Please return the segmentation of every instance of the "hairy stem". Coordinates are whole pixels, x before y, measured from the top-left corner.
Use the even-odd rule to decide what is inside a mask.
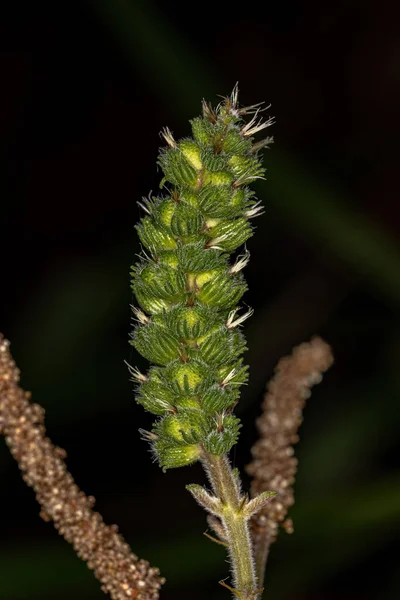
[[[276,367],[273,379],[269,382],[262,406],[263,411],[257,422],[260,438],[252,448],[253,461],[245,469],[253,478],[251,485],[251,496],[256,497],[272,487],[278,494],[259,511],[252,516],[250,524],[258,582],[262,587],[270,548],[277,538],[280,525],[290,534],[293,530],[291,519],[287,519],[287,512],[294,502],[293,486],[297,469],[297,461],[294,455],[293,445],[298,439],[298,430],[302,421],[302,412],[312,387],[321,381],[323,373],[332,365],[333,359],[331,348],[320,337],[313,337],[310,342],[301,344],[294,349],[291,355],[281,359]]]
[[[256,572],[257,580],[260,587],[264,586],[264,581],[267,562],[271,543],[270,539],[266,539],[263,544],[259,547],[256,556],[255,554]]]
[[[233,592],[242,600],[256,600],[260,592],[257,588],[257,581],[255,572],[252,547],[246,515],[243,510],[245,499],[241,496],[239,478],[232,469],[227,456],[217,456],[203,451],[202,462],[216,496],[221,500],[223,507],[220,517],[225,533],[230,556],[235,588]]]

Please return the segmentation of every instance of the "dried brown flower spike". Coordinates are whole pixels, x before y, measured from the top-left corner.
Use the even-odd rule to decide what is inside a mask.
[[[18,463],[24,480],[36,492],[36,497],[42,508],[41,515],[45,520],[53,520],[55,527],[66,540],[71,543],[79,557],[85,561],[102,585],[102,590],[110,595],[113,600],[158,600],[159,590],[164,580],[160,577],[158,569],[150,567],[148,562],[140,559],[132,553],[128,545],[117,532],[117,527],[105,525],[100,514],[93,511],[94,498],[84,494],[75,483],[64,462],[66,454],[64,450],[55,446],[45,434],[44,419],[44,411],[42,407],[29,401],[30,395],[19,387],[19,372],[9,352],[9,344],[0,333],[0,433],[4,435],[11,452]]]
[[[309,343],[304,343],[294,348],[292,354],[281,359],[276,368],[274,376],[267,386],[267,391],[262,406],[263,413],[256,422],[260,437],[252,449],[253,461],[247,466],[247,473],[253,477],[251,488],[252,497],[268,490],[278,491],[277,495],[258,513],[252,517],[251,527],[258,581],[262,585],[270,545],[275,541],[280,523],[290,533],[294,530],[291,520],[286,518],[287,512],[294,502],[293,485],[297,468],[297,460],[294,456],[293,446],[298,440],[297,432],[302,420],[302,413],[305,403],[311,392],[311,387],[321,381],[322,375],[334,362],[330,347],[320,337],[313,337]]]

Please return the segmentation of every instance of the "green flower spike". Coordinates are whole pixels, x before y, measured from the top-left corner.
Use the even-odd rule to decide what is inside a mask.
[[[163,470],[188,465],[200,460],[208,475],[214,495],[193,484],[187,488],[200,504],[210,512],[228,547],[234,573],[234,595],[244,599],[256,599],[259,595],[254,569],[247,520],[274,495],[270,492],[250,501],[241,492],[238,474],[231,469],[227,455],[238,439],[241,423],[233,413],[240,394],[240,386],[247,382],[247,369],[241,356],[247,347],[240,326],[253,312],[241,310],[237,305],[247,288],[242,272],[249,259],[248,251],[238,255],[232,264],[229,257],[253,235],[251,219],[261,213],[262,208],[248,185],[265,175],[258,152],[273,141],[270,137],[254,143],[254,135],[269,126],[273,120],[259,120],[260,105],[239,108],[237,87],[215,109],[203,100],[203,115],[191,121],[193,137],[176,141],[168,128],[161,131],[167,146],[160,151],[158,163],[164,174],[160,185],[165,195],[144,199],[140,205],[146,214],[136,228],[145,251],[132,270],[132,288],[140,308],[133,308],[137,323],[132,334],[131,344],[153,364],[145,376],[131,367],[131,373],[137,385],[137,400],[145,409],[158,416],[151,433],[144,434]],[[245,115],[253,115],[247,123],[243,120]]]

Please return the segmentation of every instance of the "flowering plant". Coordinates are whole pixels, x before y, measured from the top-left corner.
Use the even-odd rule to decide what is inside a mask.
[[[152,363],[146,375],[129,366],[135,384],[137,402],[157,417],[150,432],[141,430],[142,437],[150,443],[152,452],[164,471],[201,461],[208,477],[212,491],[194,483],[185,487],[208,513],[208,524],[217,537],[207,536],[227,548],[234,577],[231,584],[220,582],[241,600],[256,600],[261,596],[269,546],[276,539],[279,523],[291,532],[293,524],[285,517],[293,501],[293,485],[296,467],[292,446],[296,441],[303,407],[310,390],[333,361],[329,346],[318,337],[296,348],[291,356],[281,360],[267,391],[258,423],[260,438],[252,449],[253,459],[247,471],[253,477],[250,495],[243,493],[239,472],[231,467],[229,452],[238,440],[241,422],[233,412],[248,375],[242,357],[247,345],[240,326],[253,313],[238,306],[247,287],[242,272],[249,260],[249,251],[236,252],[254,234],[250,220],[263,211],[249,185],[264,174],[259,153],[272,142],[271,136],[256,142],[254,136],[272,124],[272,119],[261,120],[262,104],[239,107],[238,87],[214,109],[203,100],[203,115],[191,121],[193,137],[176,141],[168,128],[162,131],[167,147],[161,150],[158,162],[164,173],[161,185],[165,195],[145,199],[140,205],[146,214],[136,226],[144,251],[132,269],[132,287],[139,307],[133,307],[136,324],[132,334],[132,345]],[[163,580],[158,570],[133,554],[115,526],[106,526],[100,514],[93,510],[94,499],[83,494],[65,466],[65,451],[55,446],[46,435],[43,408],[30,402],[30,396],[19,387],[19,372],[9,352],[9,343],[0,335],[0,429],[29,486],[34,489],[44,520],[50,520],[88,565],[113,600],[157,600]]]

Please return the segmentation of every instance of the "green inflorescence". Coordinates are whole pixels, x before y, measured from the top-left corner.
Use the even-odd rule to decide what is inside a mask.
[[[237,305],[247,288],[242,271],[248,260],[247,250],[231,265],[230,256],[254,234],[250,219],[260,213],[261,209],[248,185],[265,174],[258,153],[272,138],[254,144],[254,134],[268,126],[271,121],[258,121],[259,106],[239,108],[237,101],[238,90],[236,86],[233,93],[214,109],[203,100],[203,115],[191,121],[193,137],[176,142],[168,128],[162,132],[168,146],[160,151],[158,162],[164,174],[160,187],[167,191],[166,195],[146,199],[141,205],[146,214],[137,226],[138,235],[146,251],[132,269],[132,288],[141,309],[134,309],[137,323],[132,334],[131,344],[152,364],[146,376],[133,369],[132,373],[138,385],[136,399],[146,409],[159,417],[147,437],[163,469],[187,465],[199,459],[203,450],[214,455],[225,455],[237,441],[241,424],[232,411],[240,396],[239,387],[247,381],[247,369],[241,357],[247,345],[239,327],[251,311],[240,316]],[[254,114],[248,124],[242,120],[245,114]]]

